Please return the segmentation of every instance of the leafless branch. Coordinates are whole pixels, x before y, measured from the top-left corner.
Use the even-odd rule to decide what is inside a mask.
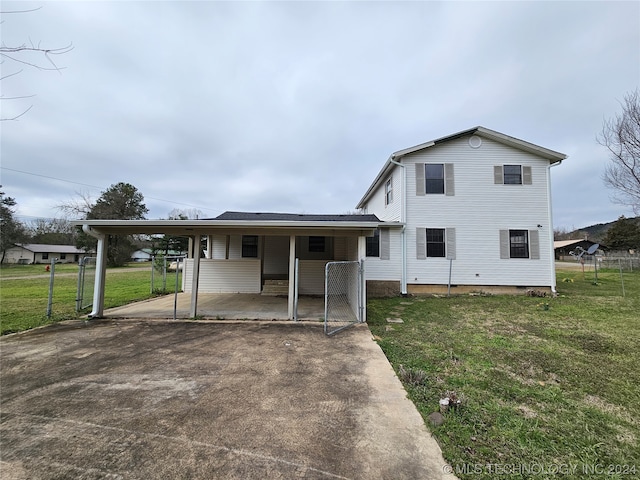
[[[610,160],[605,169],[603,176],[604,184],[616,191],[612,196],[612,201],[619,204],[631,206],[636,213],[640,213],[640,92],[637,90],[626,95],[623,102],[620,102],[623,111],[613,118],[604,121],[602,130],[597,137],[598,142],[610,151]]]
[[[0,121],[16,121],[21,117],[27,113],[33,106],[34,105],[30,105],[28,108],[21,113],[15,116],[7,118],[0,118]]]

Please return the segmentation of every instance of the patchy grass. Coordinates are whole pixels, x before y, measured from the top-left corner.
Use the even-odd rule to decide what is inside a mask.
[[[51,319],[46,316],[49,290],[49,275],[44,271],[45,265],[19,265],[12,268],[0,268],[0,333],[5,334],[25,330],[57,321],[78,318],[90,312],[84,311],[79,313],[75,312],[78,266],[71,264],[56,265]],[[126,267],[107,270],[105,293],[105,308],[110,308],[156,296],[162,292],[151,293],[150,266],[146,268],[138,268]],[[167,289],[172,291],[175,284],[175,273],[167,273]],[[156,272],[154,287],[162,287],[161,274]]]
[[[640,272],[624,273],[625,295],[623,299],[619,271],[600,271],[597,286],[592,275],[578,271],[558,272],[559,297],[537,298],[505,296],[465,296],[445,298],[401,298],[370,301],[368,308],[368,324],[427,423],[427,415],[439,409],[439,400],[449,391],[465,396],[464,406],[445,414],[446,420],[442,426],[429,426],[440,444],[445,457],[460,478],[497,478],[496,468],[508,469],[508,478],[532,478],[536,468],[549,467],[548,473],[567,464],[561,478],[576,479],[603,473],[602,478],[636,478],[640,473]],[[386,318],[402,317],[404,324],[390,324]],[[615,466],[610,472],[599,467]]]

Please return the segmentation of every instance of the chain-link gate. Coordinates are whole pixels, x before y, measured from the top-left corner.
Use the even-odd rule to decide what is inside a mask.
[[[76,300],[76,313],[93,305],[93,298],[96,269],[96,257],[82,257],[79,261],[79,269]]]
[[[344,261],[340,262],[330,262],[325,265],[325,309],[324,330],[327,335],[332,335],[356,323],[364,321],[363,314],[363,302],[362,273],[363,269],[360,261]]]

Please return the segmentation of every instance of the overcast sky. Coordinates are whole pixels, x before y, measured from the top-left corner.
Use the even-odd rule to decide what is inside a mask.
[[[605,119],[617,114],[624,95],[640,86],[640,2],[157,2],[2,2],[2,12],[42,7],[35,12],[2,14],[2,42],[8,47],[32,42],[48,49],[73,45],[73,51],[52,58],[61,72],[39,70],[7,60],[2,65],[2,77],[23,71],[2,81],[2,117],[9,118],[33,107],[16,121],[1,121],[2,191],[17,200],[21,219],[62,216],[55,207],[83,194],[97,200],[103,190],[118,182],[130,182],[144,195],[150,218],[167,218],[172,209],[198,209],[208,218],[227,210],[309,213],[345,213],[352,210],[392,152],[479,125],[567,154],[569,158],[552,170],[553,215],[556,227],[576,228],[632,215],[631,210],[612,203],[601,179],[608,152],[594,141]],[[45,58],[18,57],[49,68]]]

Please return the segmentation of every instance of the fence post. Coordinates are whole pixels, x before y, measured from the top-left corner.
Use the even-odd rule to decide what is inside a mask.
[[[154,279],[155,261],[155,257],[153,254],[151,257],[151,279],[150,294],[153,294],[154,290]]]
[[[52,314],[53,292],[54,282],[55,266],[56,258],[52,258],[51,261],[49,288],[48,299],[47,310],[46,314],[49,319]]]
[[[84,274],[84,258],[86,257],[81,257],[78,264],[79,268],[77,286],[76,305],[75,309],[78,313],[81,309],[81,305],[83,296],[83,292],[82,292],[84,284],[83,280]]]

